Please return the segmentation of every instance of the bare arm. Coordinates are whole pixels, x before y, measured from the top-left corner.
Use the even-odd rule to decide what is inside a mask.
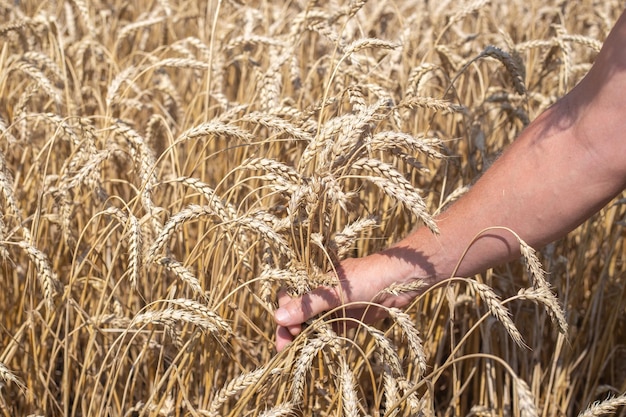
[[[387,250],[363,258],[345,260],[336,268],[342,285],[332,288],[319,288],[299,298],[280,297],[275,318],[279,326],[277,332],[277,348],[279,352],[299,331],[301,323],[313,316],[349,301],[370,301],[382,290],[393,283],[405,283],[417,279],[425,279],[433,283],[451,276],[458,261],[474,237],[483,230],[495,226],[503,226],[513,230],[533,247],[539,247],[567,234],[623,190],[626,184],[626,12],[620,18],[606,40],[590,72],[575,88],[534,121],[476,183],[470,191],[436,219],[441,233],[435,236],[427,228],[420,228]],[[519,245],[514,236],[504,231],[492,230],[485,233],[470,247],[457,272],[458,276],[469,276],[520,256]],[[387,306],[404,306],[410,301],[410,296],[390,297],[376,300]]]

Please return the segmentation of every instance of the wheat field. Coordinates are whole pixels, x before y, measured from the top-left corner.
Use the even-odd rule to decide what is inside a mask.
[[[388,319],[372,325],[358,322],[353,330],[336,332],[344,323],[332,311],[310,322],[286,351],[275,353],[273,314],[281,288],[296,294],[333,282],[327,273],[339,259],[367,255],[390,245],[417,226],[435,228],[433,217],[461,195],[530,121],[575,85],[587,71],[623,6],[620,2],[510,0],[430,1],[301,0],[279,1],[62,0],[58,1],[0,0],[0,409],[3,416],[560,416],[626,414],[626,278],[624,238],[625,200],[618,198],[565,238],[536,252],[520,240],[523,258],[473,277],[454,277],[424,291],[407,310],[390,309]]]

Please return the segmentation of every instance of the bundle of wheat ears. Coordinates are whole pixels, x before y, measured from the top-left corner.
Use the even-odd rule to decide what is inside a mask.
[[[585,75],[622,8],[621,2],[509,0],[435,1],[292,0],[282,1],[62,0],[58,1],[0,0],[0,413],[5,416],[566,416],[626,413],[626,335],[623,200],[617,199],[567,237],[536,252],[519,239],[524,258],[473,277],[453,277],[425,290],[407,309],[388,309],[388,318],[379,323],[344,323],[333,311],[311,320],[288,348],[276,354],[273,315],[281,288],[295,295],[333,282],[332,266],[342,258],[363,256],[388,246],[417,227],[437,228],[432,217],[461,195],[533,118],[567,92]],[[335,333],[333,324],[351,324],[351,330]],[[387,290],[396,293],[416,289],[397,286]]]

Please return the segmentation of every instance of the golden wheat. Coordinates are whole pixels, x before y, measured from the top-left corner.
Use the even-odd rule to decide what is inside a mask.
[[[377,2],[358,0],[275,2],[68,1],[46,2],[0,0],[0,316],[0,370],[2,415],[94,416],[161,415],[427,415],[572,416],[587,408],[586,416],[620,411],[626,378],[623,310],[625,305],[623,224],[626,204],[611,204],[568,237],[537,251],[518,238],[522,258],[474,277],[458,277],[430,288],[423,280],[394,284],[383,290],[384,297],[419,295],[407,309],[387,309],[387,319],[373,325],[345,316],[343,312],[381,308],[374,304],[346,306],[310,319],[290,346],[276,355],[272,315],[281,290],[295,297],[320,286],[337,286],[336,261],[349,256],[363,256],[388,246],[422,222],[436,232],[433,216],[455,201],[530,121],[569,90],[588,70],[623,5],[618,2],[421,1]],[[519,348],[522,333],[528,349]]]

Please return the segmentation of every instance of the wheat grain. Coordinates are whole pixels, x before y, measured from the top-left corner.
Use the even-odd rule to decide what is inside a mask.
[[[237,209],[232,204],[228,204],[218,197],[214,189],[207,184],[196,178],[184,177],[180,177],[173,180],[173,182],[177,182],[190,187],[202,194],[202,195],[207,201],[209,206],[212,207],[216,215],[224,222],[231,221],[237,217]]]
[[[156,215],[159,210],[153,201],[152,192],[157,183],[157,177],[155,171],[155,156],[153,150],[141,135],[128,125],[118,120],[113,126],[114,131],[122,137],[126,139],[131,146],[129,148],[135,166],[135,170],[139,175],[140,183],[139,190],[141,203],[149,218],[154,232],[158,233],[162,230],[162,226]]]
[[[436,149],[442,146],[442,141],[438,138],[434,137],[414,136],[406,133],[390,131],[385,131],[374,134],[368,141],[372,151],[384,151],[396,148],[405,149],[409,151],[419,151],[431,158],[442,158],[445,156]]]
[[[119,91],[123,83],[128,83],[132,86],[134,86],[134,79],[135,75],[138,71],[138,68],[134,66],[131,66],[124,69],[118,73],[108,86],[106,98],[105,100],[108,107],[110,107],[119,102]]]
[[[5,120],[0,116],[0,138],[2,138],[6,139],[8,143],[13,144],[17,142],[17,140],[8,127]]]
[[[285,47],[288,45],[283,41],[273,37],[259,35],[249,34],[236,37],[229,41],[227,45],[225,45],[225,49],[229,49],[242,48],[245,50],[250,50],[259,44],[262,45],[276,47],[280,49]]]
[[[383,332],[375,328],[364,323],[360,323],[360,326],[363,327],[374,340],[379,350],[378,353],[384,358],[384,362],[390,367],[391,372],[397,375],[403,375],[402,368],[400,359],[394,345],[389,338],[386,337]]]
[[[84,25],[87,27],[89,34],[92,39],[97,39],[97,32],[96,28],[91,19],[89,12],[89,7],[87,3],[83,0],[71,0],[75,5],[79,12]]]
[[[12,176],[8,169],[4,155],[0,150],[0,191],[4,197],[5,202],[10,210],[9,210],[16,218],[21,225],[22,223],[22,215],[15,196],[13,183],[14,181]],[[31,239],[31,235],[30,231],[27,227],[22,225],[21,229],[25,240],[30,241]]]
[[[269,55],[270,65],[267,71],[260,77],[257,85],[257,89],[259,92],[259,107],[263,110],[269,110],[279,105],[281,93],[283,88],[283,78],[280,68],[286,61],[288,56],[280,47],[269,47]]]
[[[432,63],[423,63],[416,67],[411,69],[408,76],[404,95],[408,97],[413,96],[420,96],[422,91],[423,85],[426,79],[427,79],[426,74],[432,73],[438,69],[438,66]]]
[[[402,100],[398,105],[399,108],[408,108],[412,109],[425,108],[443,112],[444,114],[449,113],[463,113],[468,112],[466,108],[460,105],[453,104],[448,101],[429,97],[422,97],[410,96]]]
[[[549,288],[550,286],[545,277],[545,273],[539,260],[537,256],[536,251],[520,238],[518,238],[521,253],[525,262],[533,284],[533,288]]]
[[[140,223],[136,217],[131,213],[129,213],[129,248],[130,252],[129,267],[129,277],[132,289],[136,289],[140,274],[142,263],[143,237]]]
[[[10,22],[3,24],[0,28],[0,36],[5,36],[9,32],[13,31],[18,32],[23,32],[25,28],[29,27],[31,24],[31,20],[22,20],[18,21]]]
[[[362,38],[364,39],[359,39],[353,42],[347,46],[344,52],[344,56],[348,56],[356,53],[364,49],[374,48],[379,49],[385,49],[392,50],[398,47],[397,45],[391,42],[379,39],[371,38]]]
[[[294,404],[301,404],[304,394],[305,376],[311,367],[313,360],[325,347],[329,347],[334,353],[338,353],[339,349],[339,337],[327,326],[322,324],[317,327],[319,333],[315,338],[305,340],[304,345],[300,351],[292,368],[293,370],[291,382],[291,402]]]
[[[514,56],[492,45],[486,47],[480,56],[486,56],[494,58],[500,61],[505,67],[512,78],[515,89],[518,94],[523,95],[526,93],[526,88],[524,84],[525,72],[523,64],[519,58],[515,60]]]
[[[312,140],[310,132],[302,129],[294,125],[288,121],[280,117],[278,117],[270,113],[256,112],[252,112],[242,117],[240,121],[254,123],[286,134],[297,140],[310,141]],[[272,106],[270,112],[277,112],[285,107]]]
[[[161,311],[150,311],[136,315],[131,322],[131,326],[136,327],[142,327],[149,324],[163,325],[173,327],[182,322],[192,324],[210,333],[219,338],[225,337],[223,333],[232,334],[232,331],[227,323],[215,314],[209,316],[193,310],[168,308]]]
[[[341,232],[336,233],[329,245],[330,249],[335,252],[338,259],[342,259],[348,252],[358,237],[358,234],[366,230],[370,229],[378,224],[376,218],[370,216],[370,217],[359,219],[345,226]]]
[[[401,376],[395,376],[394,378],[399,387],[404,393],[404,397],[409,405],[410,411],[412,415],[416,415],[419,411],[421,411],[425,408],[420,404],[426,401],[427,395],[420,401],[420,400],[415,389],[415,385],[408,381],[405,377]]]
[[[428,284],[423,280],[411,280],[410,282],[404,283],[393,283],[391,284],[381,291],[381,294],[390,294],[396,296],[398,296],[405,293],[418,292],[418,293],[428,287]]]
[[[42,69],[46,69],[51,72],[55,79],[57,84],[60,83],[62,87],[64,77],[62,72],[56,63],[48,56],[38,51],[29,51],[22,55],[22,59]]]
[[[115,43],[118,48],[121,43],[127,38],[132,35],[136,32],[142,29],[145,29],[151,26],[162,23],[167,19],[163,16],[149,16],[141,20],[126,25],[118,32]]]
[[[295,169],[280,162],[272,159],[255,157],[242,162],[241,166],[236,169],[242,170],[260,170],[268,173],[264,176],[267,180],[276,184],[284,188],[288,192],[293,193],[298,185],[302,181],[300,176]]]

